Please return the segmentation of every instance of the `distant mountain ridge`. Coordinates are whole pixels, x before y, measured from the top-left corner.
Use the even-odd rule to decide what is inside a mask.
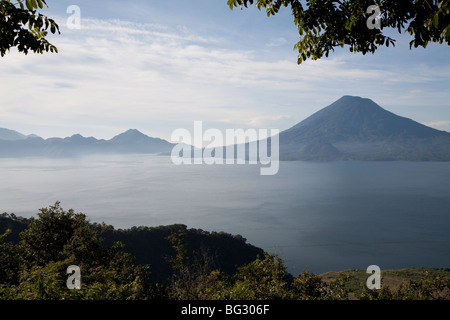
[[[25,135],[14,130],[12,130],[4,128],[0,128],[0,140],[20,140],[25,139],[31,137],[38,137],[38,136],[33,134],[29,135]]]
[[[279,160],[326,161],[389,161],[393,160],[414,161],[450,161],[450,133],[434,129],[407,118],[399,116],[384,109],[370,99],[346,95],[297,124],[279,134]],[[86,138],[77,133],[70,137],[43,139],[35,135],[26,136],[16,131],[0,128],[0,157],[46,156],[53,157],[66,157],[90,154],[125,154],[130,153],[170,155],[175,145],[165,140],[150,137],[135,129],[130,129],[108,140],[98,139],[92,137]]]
[[[26,136],[16,131],[7,129],[0,129],[0,157],[17,157],[36,156],[59,157],[68,157],[81,155],[98,154],[111,154],[136,153],[157,154],[170,152],[174,145],[165,140],[150,137],[142,133],[135,129],[131,129],[116,136],[109,140],[99,139],[92,137],[84,137],[79,134],[75,134],[70,137],[62,138],[52,138],[44,139],[35,135]]]

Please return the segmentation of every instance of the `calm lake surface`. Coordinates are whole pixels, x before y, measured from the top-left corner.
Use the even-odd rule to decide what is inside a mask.
[[[154,226],[181,223],[191,228],[240,234],[250,243],[281,256],[294,276],[305,269],[319,273],[324,271],[363,268],[376,263],[381,269],[411,267],[450,267],[450,163],[424,162],[343,162],[320,163],[304,162],[281,162],[278,175],[261,177],[259,165],[173,165],[169,157],[145,155],[88,157],[76,159],[0,159],[0,212],[8,212],[25,217],[36,216],[39,208],[47,207],[59,200],[63,208],[85,213],[92,222],[104,222],[120,229],[141,225]]]

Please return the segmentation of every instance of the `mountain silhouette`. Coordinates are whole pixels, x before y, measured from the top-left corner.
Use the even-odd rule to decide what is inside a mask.
[[[423,161],[431,160],[442,161],[450,161],[450,133],[431,128],[407,118],[399,116],[382,108],[370,99],[352,96],[343,96],[343,97],[287,130],[280,133],[280,160],[400,160]]]
[[[360,161],[373,160],[438,161],[450,161],[450,133],[434,129],[407,118],[399,116],[382,108],[370,99],[352,96],[343,97],[297,124],[279,134],[280,160],[328,161],[339,160],[356,160]],[[64,138],[54,138],[44,139],[35,135],[26,136],[16,131],[0,128],[0,157],[46,156],[53,157],[67,157],[90,154],[125,154],[130,153],[170,155],[174,145],[165,140],[150,137],[135,129],[130,129],[108,140],[98,139],[91,137],[87,138],[77,134]],[[248,159],[248,143],[245,155]],[[226,153],[225,147],[223,151],[224,157]],[[212,154],[209,149],[207,154]]]
[[[37,137],[37,136],[33,134],[29,135],[28,136],[18,132],[17,131],[4,128],[0,128],[0,140],[20,140],[25,139],[29,137]]]
[[[5,135],[0,135],[0,157],[15,157],[36,156],[59,157],[69,157],[92,154],[119,154],[130,153],[153,154],[166,153],[171,151],[174,145],[165,140],[150,137],[134,129],[131,129],[116,136],[109,140],[99,139],[92,137],[84,137],[79,134],[75,134],[70,137],[62,138],[52,138],[44,139],[35,135],[25,136],[13,130],[3,129],[0,133],[5,132]],[[12,138],[4,140],[3,136],[7,137],[11,136]]]
[[[146,135],[135,129],[130,129],[114,137],[108,141],[110,145],[113,149],[122,153],[156,153],[167,152],[173,148],[173,144],[159,138],[153,138]]]

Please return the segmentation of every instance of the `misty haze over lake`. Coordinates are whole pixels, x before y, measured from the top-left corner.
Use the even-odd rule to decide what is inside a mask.
[[[278,174],[273,176],[260,176],[260,165],[174,165],[168,156],[136,155],[122,155],[61,159],[34,158],[16,159],[0,159],[0,212],[14,213],[24,217],[36,216],[39,208],[47,207],[59,200],[63,208],[85,213],[92,222],[104,222],[120,229],[141,225],[154,226],[181,223],[191,228],[240,234],[251,243],[271,253],[279,253],[294,276],[305,268],[315,272],[365,267],[377,263],[382,269],[409,267],[450,267],[450,162],[444,162],[281,162]]]

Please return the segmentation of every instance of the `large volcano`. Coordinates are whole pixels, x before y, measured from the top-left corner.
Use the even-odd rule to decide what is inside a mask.
[[[431,128],[409,119],[394,114],[382,108],[371,100],[365,98],[349,96],[344,96],[335,102],[317,112],[291,128],[280,133],[280,160],[377,160],[446,161],[450,160],[450,133]]]

